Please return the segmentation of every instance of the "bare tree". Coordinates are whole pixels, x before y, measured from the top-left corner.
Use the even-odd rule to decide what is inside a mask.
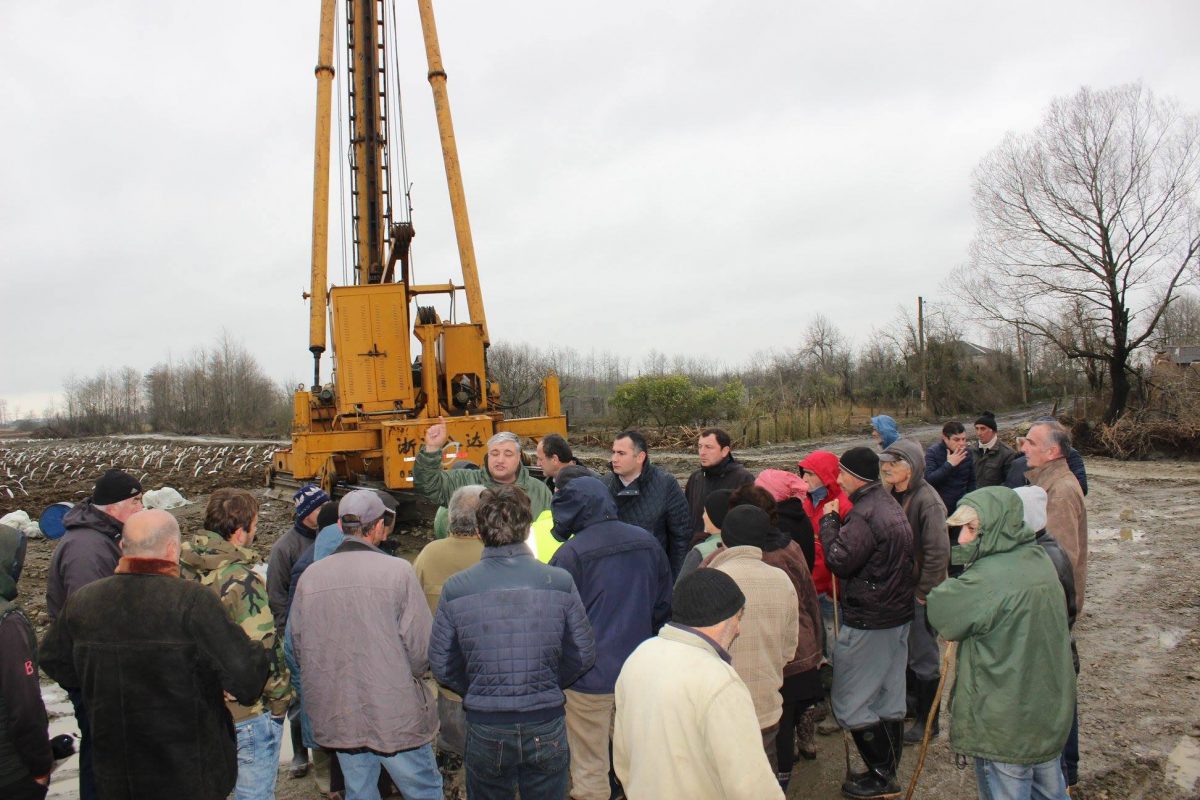
[[[1101,361],[1107,370],[1111,396],[1104,419],[1111,422],[1121,415],[1129,398],[1132,355],[1150,339],[1181,284],[1194,277],[1200,240],[1196,201],[1200,169],[1200,124],[1195,116],[1182,113],[1175,103],[1158,99],[1138,84],[1100,91],[1083,88],[1073,96],[1054,99],[1041,125],[1029,135],[1010,135],[981,162],[974,175],[974,199],[978,228],[969,263],[955,278],[968,286],[967,298],[985,318],[1012,323],[1053,342],[1068,358]]]

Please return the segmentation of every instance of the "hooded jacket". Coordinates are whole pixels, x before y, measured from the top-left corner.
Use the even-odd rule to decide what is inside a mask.
[[[964,496],[962,503],[977,510],[981,523],[977,540],[953,547],[952,561],[965,567],[960,576],[948,579],[930,592],[927,604],[928,621],[945,639],[959,643],[957,671],[951,702],[951,747],[958,753],[993,761],[1018,764],[1039,764],[1059,757],[1072,725],[1076,690],[1063,590],[1048,555],[1035,543],[1035,534],[1023,521],[1022,503],[1015,493],[1004,487],[989,487]]]
[[[304,526],[296,519],[292,529],[286,532],[275,541],[270,550],[266,582],[268,591],[269,606],[274,619],[277,630],[285,630],[290,604],[291,597],[294,593],[291,584],[293,567],[299,559],[313,547],[317,531]]]
[[[443,459],[441,453],[429,453],[422,447],[416,455],[412,473],[414,490],[438,506],[446,506],[455,490],[465,485],[483,485],[489,488],[498,486],[486,464],[480,469],[464,469],[448,470],[442,469]],[[545,483],[532,476],[524,464],[519,464],[515,482],[529,497],[534,521],[549,510],[552,496]]]
[[[55,549],[48,572],[46,594],[47,610],[51,620],[57,618],[67,600],[75,591],[92,582],[113,575],[121,556],[118,544],[124,524],[97,508],[90,500],[85,500],[68,511],[63,520],[66,531]]]
[[[835,499],[839,501],[839,512],[842,520],[846,519],[854,504],[836,481],[840,470],[838,457],[829,451],[815,451],[798,463],[801,469],[814,472],[822,481],[827,492],[820,501],[814,504],[811,499],[811,493],[804,498],[805,509],[809,516],[814,534],[820,530],[821,519],[829,502]],[[814,561],[812,573],[814,583],[818,594],[832,595],[832,577],[826,565],[823,544],[819,536],[814,536]]]
[[[953,513],[961,497],[975,489],[975,472],[970,448],[968,448],[964,460],[956,466],[948,462],[948,449],[944,441],[940,440],[927,449],[925,455],[925,480],[937,490],[948,512]]]
[[[8,526],[0,526],[0,790],[19,781],[49,774],[53,762],[48,736],[48,719],[40,691],[36,639],[29,621],[14,603],[17,593],[16,577],[24,559],[25,537],[21,532]]]
[[[181,576],[196,581],[210,589],[220,600],[230,620],[239,626],[251,640],[259,643],[270,655],[269,675],[262,697],[249,706],[227,701],[227,706],[235,723],[261,715],[267,709],[275,717],[283,716],[294,697],[289,672],[283,658],[283,636],[278,635],[268,602],[266,583],[255,568],[262,563],[258,553],[248,548],[236,546],[216,533],[206,531],[196,535],[182,545],[180,558]]]
[[[222,695],[224,690],[246,705],[260,698],[268,672],[268,654],[229,619],[219,600],[199,583],[178,578],[177,564],[159,559],[123,557],[114,576],[88,584],[73,595],[46,634],[42,644],[42,670],[65,688],[81,690],[89,714],[92,736],[93,768],[99,796],[109,800],[168,798],[172,800],[223,800],[234,787],[237,769],[235,732]]]
[[[930,590],[946,578],[949,564],[950,544],[946,525],[947,511],[938,493],[924,481],[924,454],[920,444],[910,439],[900,438],[883,452],[902,459],[908,464],[911,474],[907,490],[898,499],[904,511],[913,534],[914,572],[916,583],[916,597],[923,601]]]
[[[693,534],[703,530],[702,518],[705,500],[711,492],[719,490],[733,490],[743,485],[754,482],[755,477],[748,469],[735,459],[731,453],[720,462],[712,467],[698,469],[689,476],[684,491],[691,517],[689,532]]]
[[[662,547],[645,530],[618,520],[616,505],[607,488],[596,478],[585,477],[572,480],[555,495],[552,504],[555,529],[572,537],[556,551],[548,564],[566,570],[573,578],[591,625],[596,644],[596,662],[571,688],[575,691],[591,694],[611,694],[626,658],[641,642],[654,636],[670,617],[672,586],[670,566]]]
[[[652,534],[667,554],[673,577],[678,575],[690,547],[692,538],[691,517],[686,498],[677,481],[670,473],[646,462],[640,475],[626,487],[616,473],[610,473],[602,479],[615,499],[620,520],[640,527]]]
[[[900,434],[896,423],[894,419],[888,415],[877,415],[870,420],[872,426],[880,435],[880,448],[885,450],[893,444],[896,440],[900,438]]]
[[[840,599],[844,624],[861,629],[881,629],[897,627],[912,621],[914,600],[913,536],[905,513],[881,483],[872,481],[850,494],[854,507],[843,523],[833,512],[822,518],[820,534],[826,552],[826,562],[832,574],[840,579],[842,587]]]

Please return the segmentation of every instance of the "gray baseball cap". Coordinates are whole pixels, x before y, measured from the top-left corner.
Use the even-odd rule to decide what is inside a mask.
[[[366,489],[351,491],[340,500],[338,508],[339,518],[343,519],[348,516],[353,515],[359,523],[366,525],[373,523],[384,515],[386,508],[379,495],[374,491]]]

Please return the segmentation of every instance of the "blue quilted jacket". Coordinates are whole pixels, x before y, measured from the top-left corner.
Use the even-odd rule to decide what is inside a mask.
[[[564,570],[539,563],[523,543],[484,548],[480,563],[454,575],[444,585],[434,622],[429,658],[435,679],[463,697],[468,720],[496,724],[531,721],[561,715],[565,700],[562,690],[578,679],[595,661],[595,643],[590,623],[571,576]]]

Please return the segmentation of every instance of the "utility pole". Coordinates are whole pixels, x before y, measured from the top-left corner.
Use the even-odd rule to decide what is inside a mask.
[[[922,415],[928,415],[927,358],[926,354],[924,320],[923,306],[924,307],[923,297],[918,296],[918,352],[921,386],[920,391],[921,411]]]

